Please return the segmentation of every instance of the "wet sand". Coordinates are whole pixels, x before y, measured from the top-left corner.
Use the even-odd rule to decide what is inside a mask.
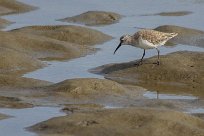
[[[4,19],[2,19],[0,17],[0,29],[4,28],[8,25],[12,23]]]
[[[1,101],[0,107],[5,107],[22,108],[29,107],[33,105],[32,100],[36,100],[36,96],[44,96],[45,91],[40,88],[41,87],[50,85],[51,83],[49,82],[22,77],[21,77],[24,73],[38,69],[47,65],[41,60],[55,60],[62,61],[79,57],[95,52],[96,50],[93,46],[97,44],[105,42],[108,40],[112,39],[112,37],[95,30],[77,26],[34,26],[30,27],[26,27],[6,32],[0,31],[1,48],[0,59],[0,70],[0,89],[2,94],[2,98],[6,98]],[[10,98],[15,98],[19,100],[10,101],[9,102]],[[39,89],[43,91],[42,93],[39,93]],[[21,101],[22,96],[25,98]],[[41,105],[40,102],[36,104]],[[33,99],[29,97],[34,97]],[[49,96],[47,93],[47,97]]]
[[[155,63],[157,59],[157,56],[152,57],[144,60],[144,64],[140,66],[135,65],[138,60],[125,63],[117,64],[110,64],[99,67],[95,69],[89,70],[94,73],[103,74],[105,78],[109,79],[125,84],[131,84],[141,86],[150,90],[153,90],[161,92],[180,94],[192,94],[200,97],[204,97],[203,87],[204,81],[203,77],[204,73],[204,66],[203,62],[204,58],[204,52],[198,52],[180,51],[178,52],[172,53],[165,55],[161,55],[161,65],[157,66]],[[199,46],[203,47],[203,42],[204,32],[198,30],[175,26],[167,25],[169,26],[160,26],[155,29],[165,32],[177,32],[178,36],[169,41],[178,44],[185,44],[195,46]]]
[[[38,94],[39,87],[50,85],[51,83],[49,82],[27,78],[21,76],[27,72],[30,72],[48,65],[41,60],[45,60],[49,61],[54,60],[63,61],[83,56],[98,51],[93,46],[107,41],[113,38],[96,30],[77,26],[66,25],[68,26],[36,26],[26,27],[6,32],[0,31],[1,48],[0,59],[0,70],[0,88],[1,92],[9,91],[5,94],[1,96],[6,98],[0,102],[0,107],[5,107],[24,108],[29,106],[26,100],[25,104],[19,103],[15,100],[10,102],[10,97],[13,98],[22,99],[19,97],[26,97],[31,92],[32,97],[35,96],[42,96],[42,93]],[[15,92],[19,92],[23,96],[20,96]],[[37,94],[33,94],[35,89]]]
[[[188,15],[194,13],[190,11],[176,11],[172,12],[163,12],[152,14],[145,14],[141,16],[157,16],[155,15],[164,16],[183,16]]]
[[[0,96],[0,107],[7,108],[16,108],[14,109],[23,108],[29,108],[33,107],[32,104],[26,103],[21,102],[21,100],[15,97],[8,97]]]
[[[204,84],[203,86],[204,81],[203,77],[204,73],[204,53],[190,52],[177,52],[162,56],[161,55],[160,61],[161,59],[161,65],[156,65],[155,63],[157,60],[157,55],[151,58],[145,59],[143,65],[136,66],[136,61],[125,63],[108,65],[100,67],[94,72],[104,74],[105,78],[106,78],[125,84],[131,84],[141,86],[150,90],[156,90],[160,92],[172,93],[179,94],[192,94],[200,97],[204,97],[204,91],[203,93]]]
[[[131,89],[125,86],[123,86],[114,81],[103,79],[88,78],[85,78],[81,79],[74,79],[66,80],[62,82],[55,84],[49,86],[42,89],[48,90],[47,91],[51,94],[53,94],[53,96],[57,95],[62,101],[62,99],[66,100],[65,103],[76,104],[90,103],[104,105],[122,105],[129,104],[134,101],[134,99],[140,95],[140,91],[143,91],[144,89],[140,87],[132,87]]]
[[[122,16],[116,13],[111,12],[99,11],[90,11],[86,12],[76,16],[64,18],[65,19],[60,19],[60,21],[67,22],[83,24],[89,26],[95,26],[108,25],[116,23],[120,20]]]
[[[36,9],[37,8],[29,5],[27,5],[22,3],[15,0],[0,0],[0,16],[11,14],[23,13],[26,12]],[[8,25],[12,23],[7,20],[3,19],[0,18],[0,29],[4,28]]]
[[[27,12],[33,10],[37,8],[17,1],[15,0],[1,0],[0,3],[0,15],[5,15],[19,13]]]
[[[60,136],[71,135],[83,136],[94,135],[102,136],[107,135],[112,136],[125,135],[134,136],[138,135],[143,136],[149,135],[156,136],[170,136],[174,135],[187,136],[204,136],[204,121],[195,117],[174,111],[139,108],[140,109],[134,108],[123,108],[125,109],[120,109],[100,110],[92,112],[83,112],[75,113],[63,117],[59,117],[51,119],[47,121],[35,125],[28,129],[37,132],[43,136],[50,135]]]
[[[97,50],[91,46],[105,42],[111,39],[112,39],[112,37],[95,30],[77,26],[73,26],[69,25],[70,26],[38,26],[26,27],[8,32],[2,32],[2,39],[3,43],[7,46],[11,46],[12,43],[16,46],[12,47],[19,51],[23,50],[23,52],[31,54],[32,57],[42,60],[65,60],[72,59],[74,58],[83,56],[95,51]],[[27,46],[28,42],[30,44]],[[8,39],[12,39],[12,41],[10,40]]]
[[[2,120],[7,118],[9,117],[3,114],[0,114],[0,120]]]
[[[74,26],[31,26],[33,27],[28,27],[16,30],[5,32],[0,31],[1,48],[0,59],[1,61],[0,66],[2,75],[6,74],[7,75],[20,75],[30,71],[32,71],[47,65],[40,60],[66,60],[71,59],[89,54],[95,52],[96,50],[93,45],[101,43],[111,39],[112,37],[95,30],[82,27]]]

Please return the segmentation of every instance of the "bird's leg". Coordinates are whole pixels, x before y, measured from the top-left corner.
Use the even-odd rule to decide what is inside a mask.
[[[143,54],[143,55],[140,61],[142,64],[143,59],[145,55],[145,48]]]
[[[159,92],[157,91],[156,90],[157,94],[157,99],[159,99]]]
[[[158,53],[157,65],[160,65],[160,52],[158,48],[156,48],[156,49]]]
[[[144,57],[145,55],[145,48],[143,54],[143,55],[139,62],[136,63],[136,65],[141,65]]]

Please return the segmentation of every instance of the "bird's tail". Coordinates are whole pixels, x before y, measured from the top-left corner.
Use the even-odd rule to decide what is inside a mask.
[[[170,34],[169,37],[172,38],[178,35],[178,33],[168,33]]]
[[[169,33],[166,35],[166,39],[169,40],[178,35],[178,33]]]

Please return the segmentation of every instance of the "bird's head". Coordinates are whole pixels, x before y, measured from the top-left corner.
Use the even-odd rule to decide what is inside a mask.
[[[131,43],[131,36],[129,35],[124,35],[120,37],[120,42],[116,49],[115,48],[114,54],[115,54],[117,50],[122,46],[120,45],[127,45]]]

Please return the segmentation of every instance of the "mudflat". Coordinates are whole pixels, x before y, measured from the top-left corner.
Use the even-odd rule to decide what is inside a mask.
[[[2,47],[0,58],[2,60],[0,65],[2,74],[8,74],[12,73],[17,74],[21,74],[41,67],[45,65],[39,60],[65,60],[72,59],[78,57],[83,56],[95,51],[93,45],[95,45],[110,40],[112,37],[95,30],[87,28],[75,26],[31,26],[33,27],[28,27],[15,30],[7,32],[0,32],[0,38],[1,42],[0,46]]]
[[[0,15],[4,15],[16,13],[21,13],[30,11],[34,9],[36,9],[36,7],[31,6],[17,1],[15,0],[0,0]]]
[[[157,56],[150,58],[144,60],[143,65],[136,66],[136,61],[125,63],[108,65],[100,67],[93,71],[99,73],[104,74],[105,78],[113,80],[123,84],[130,84],[137,85],[141,86],[150,90],[157,90],[161,92],[180,94],[192,94],[197,96],[204,97],[204,90],[203,92],[204,85],[204,81],[203,77],[204,73],[204,53],[194,52],[181,51],[162,56],[161,57],[161,65],[156,65]]]
[[[0,120],[8,118],[9,117],[5,115],[0,113]]]
[[[203,92],[204,84],[204,52],[180,51],[161,56],[161,65],[157,65],[155,64],[157,56],[152,57],[144,60],[143,65],[137,66],[135,61],[118,64],[110,64],[99,67],[90,71],[94,73],[103,74],[105,78],[113,80],[123,84],[129,84],[141,86],[150,90],[163,92],[164,93],[187,94],[192,94],[196,96],[204,97],[204,90]],[[167,25],[165,26],[161,26],[156,28],[156,30],[167,32],[177,32],[178,36],[169,41],[178,44],[185,44],[191,46],[198,46],[203,47],[204,43],[203,40],[204,32],[202,31],[183,27]]]
[[[51,119],[37,124],[29,128],[29,130],[36,132],[40,135],[45,136],[56,136],[75,135],[79,136],[94,135],[108,135],[112,136],[119,135],[128,135],[132,136],[136,135],[169,136],[204,136],[204,121],[201,119],[203,115],[198,115],[199,118],[177,111],[184,111],[186,107],[193,107],[203,105],[202,99],[204,96],[203,90],[204,78],[203,63],[204,56],[203,52],[195,52],[181,51],[161,56],[161,65],[155,65],[156,60],[156,56],[144,60],[144,64],[138,67],[134,65],[136,61],[118,64],[110,64],[97,68],[91,71],[99,74],[103,74],[108,79],[85,78],[71,79],[56,83],[52,83],[44,81],[21,77],[25,73],[47,66],[42,60],[54,60],[63,61],[87,55],[96,51],[94,45],[103,43],[113,38],[112,37],[92,29],[73,25],[61,26],[33,26],[25,27],[6,32],[0,31],[0,45],[1,49],[0,54],[0,107],[9,108],[26,108],[36,106],[57,106],[61,105],[65,106],[63,109],[68,115]],[[65,21],[93,26],[113,24],[118,22],[122,15],[115,13],[90,11],[76,16],[70,17],[62,20]],[[203,47],[203,42],[204,32],[198,30],[177,26],[169,26],[159,26],[156,30],[167,32],[177,32],[178,36],[170,41],[175,44],[182,44]],[[163,93],[186,94],[191,94],[199,97],[200,100],[158,100],[145,98],[143,95],[147,90],[156,90]],[[14,7],[20,3],[10,0],[0,0],[0,15],[28,11],[31,7],[22,5],[22,11]],[[163,12],[156,14],[163,16],[182,16],[192,14],[189,12],[182,11],[180,12]],[[7,3],[8,6],[4,6],[1,2]],[[0,119],[5,116],[1,114]]]
[[[5,27],[10,24],[11,24],[11,22],[7,20],[3,19],[0,18],[0,29],[4,28]]]
[[[82,14],[71,17],[63,18],[65,19],[60,19],[60,21],[67,22],[82,24],[89,26],[93,26],[108,25],[116,23],[120,20],[122,16],[118,14],[113,12],[99,11],[87,11],[89,12],[82,13]]]
[[[158,16],[156,15],[163,16],[184,16],[194,13],[190,11],[174,11],[172,12],[163,12],[152,14],[145,14],[141,16]]]
[[[171,135],[180,136],[204,136],[204,121],[195,117],[178,112],[166,110],[162,110],[139,108],[122,108],[120,109],[113,109],[101,110],[88,112],[79,112],[71,114],[66,116],[53,118],[47,121],[32,126],[29,130],[34,131],[38,133],[43,136],[51,135],[54,136],[63,136],[67,135],[86,136],[95,135],[102,136],[106,135],[113,136],[123,135],[136,136],[140,135],[141,136],[147,136],[145,135],[154,136],[173,136]]]
[[[37,80],[21,77],[24,73],[32,71],[46,66],[46,63],[42,62],[42,60],[55,60],[62,61],[71,59],[83,56],[92,53],[96,51],[94,45],[105,42],[113,38],[112,37],[95,30],[87,28],[76,26],[33,26],[29,27],[26,27],[6,32],[0,31],[0,45],[1,49],[0,54],[0,89],[3,97],[16,97],[20,99],[19,97],[24,97],[27,101],[27,97],[40,96],[43,95],[38,93],[39,87],[47,86],[51,84],[51,83],[45,81]],[[19,103],[15,101],[13,102],[8,99],[4,99],[4,101],[1,101],[1,107],[25,107],[30,106],[25,103],[25,105],[21,104],[23,100]]]

